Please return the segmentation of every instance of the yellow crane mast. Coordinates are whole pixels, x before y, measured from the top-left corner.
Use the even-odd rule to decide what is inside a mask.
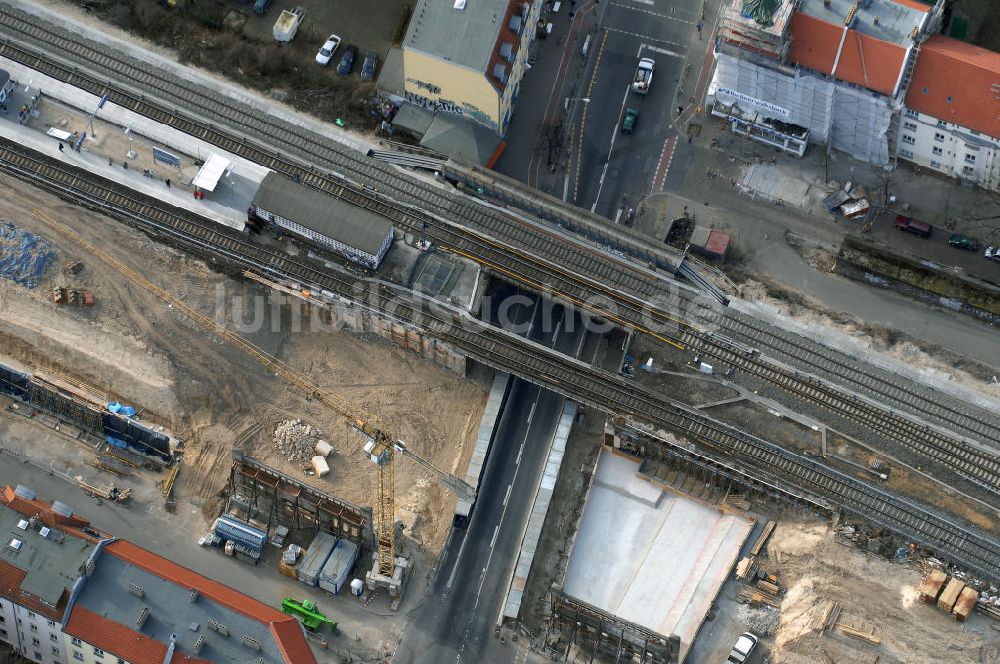
[[[37,208],[33,213],[35,217],[60,234],[84,249],[143,289],[155,295],[207,331],[247,354],[268,370],[295,386],[311,399],[315,399],[347,420],[352,428],[366,439],[364,450],[377,467],[375,477],[374,524],[377,546],[377,567],[379,575],[388,579],[393,576],[396,559],[394,516],[394,459],[396,455],[405,455],[434,475],[450,490],[460,498],[472,501],[477,493],[472,486],[435,466],[429,461],[410,451],[401,440],[397,440],[382,427],[377,425],[374,418],[361,417],[351,404],[319,386],[310,378],[219,323],[211,317],[188,305],[181,299],[148,280],[142,275]]]

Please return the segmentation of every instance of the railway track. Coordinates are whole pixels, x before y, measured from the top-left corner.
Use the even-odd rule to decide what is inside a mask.
[[[736,367],[805,400],[855,422],[949,468],[978,485],[997,493],[1000,458],[982,448],[994,442],[995,424],[880,374],[859,370],[856,363],[840,360],[838,352],[818,353],[815,345],[746,316],[705,306],[691,290],[665,283],[647,270],[541,224],[530,224],[436,188],[403,177],[396,171],[361,157],[308,131],[213,98],[195,84],[180,81],[154,67],[137,67],[130,59],[114,57],[76,37],[47,28],[42,21],[1,8],[0,25],[103,68],[139,87],[182,100],[204,116],[219,118],[290,147],[345,177],[317,171],[233,132],[168,108],[162,103],[61,64],[26,47],[9,42],[0,44],[0,54],[97,95],[107,94],[114,103],[276,171],[300,178],[303,183],[384,216],[403,231],[422,234],[438,244],[537,290],[573,304],[597,316]],[[805,369],[801,371],[735,349],[756,347]],[[916,418],[930,416],[959,436],[920,424]],[[831,375],[862,394],[854,394],[812,375]],[[909,413],[895,412],[885,406],[899,402]],[[979,442],[979,448],[961,440],[961,436]],[[717,327],[724,335],[707,333]]]
[[[363,302],[368,306],[455,345],[483,363],[514,374],[602,410],[686,433],[690,438],[712,446],[740,462],[768,468],[807,492],[823,495],[850,510],[929,548],[936,554],[993,581],[1000,580],[1000,543],[934,513],[710,418],[703,414],[654,394],[636,384],[482,322],[436,307],[421,307],[405,289],[350,274],[322,270],[287,255],[247,241],[240,234],[191,213],[36,152],[5,139],[0,139],[0,170],[77,202],[126,220],[155,235],[216,258],[224,258],[238,269],[250,269]]]

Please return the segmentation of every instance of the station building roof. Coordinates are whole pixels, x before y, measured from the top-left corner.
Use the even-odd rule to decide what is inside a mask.
[[[253,206],[280,216],[326,237],[372,255],[377,255],[388,233],[392,232],[392,224],[383,216],[328,195],[309,187],[296,183],[277,173],[269,173],[262,182],[253,201]]]

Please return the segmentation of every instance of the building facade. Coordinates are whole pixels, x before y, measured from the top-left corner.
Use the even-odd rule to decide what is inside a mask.
[[[1000,54],[940,35],[933,35],[921,46],[912,80],[906,95],[896,153],[899,158],[948,176],[992,190],[1000,189]]]
[[[0,640],[31,662],[51,664],[317,664],[298,620],[133,544],[94,529],[67,505],[41,501],[30,487],[0,488],[0,531],[9,533],[0,552]]]
[[[469,118],[503,135],[507,131],[517,97],[520,82],[526,69],[529,46],[536,33],[542,2],[538,0],[418,0],[402,46],[404,91],[407,101],[433,111],[451,113]]]

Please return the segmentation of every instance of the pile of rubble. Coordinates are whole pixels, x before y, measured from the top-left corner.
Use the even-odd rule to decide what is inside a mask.
[[[294,462],[311,459],[315,453],[314,449],[319,441],[322,434],[317,427],[303,423],[301,419],[282,421],[275,429],[273,439],[275,447],[289,462]]]
[[[779,612],[773,608],[765,606],[756,608],[743,604],[737,609],[737,616],[738,620],[748,626],[753,633],[764,636],[772,635],[776,630],[778,626],[780,618]]]

